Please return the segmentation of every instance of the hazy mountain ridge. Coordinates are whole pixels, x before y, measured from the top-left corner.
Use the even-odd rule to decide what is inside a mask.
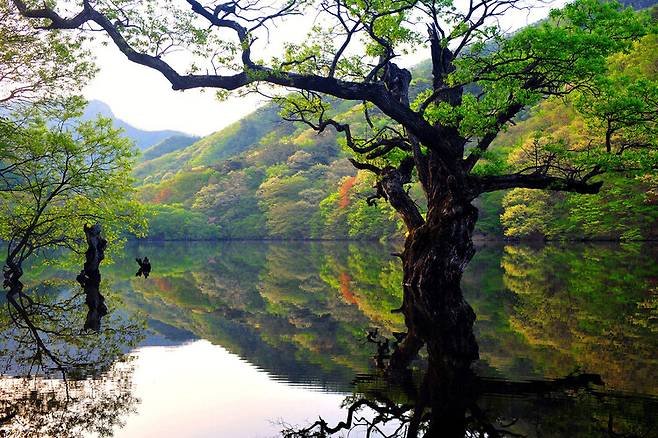
[[[192,144],[201,139],[202,137],[182,135],[175,135],[166,138],[157,144],[146,149],[140,157],[140,160],[151,160],[174,151],[182,149]]]
[[[95,119],[99,115],[113,120],[113,124],[115,128],[123,129],[124,135],[132,140],[137,148],[141,150],[147,149],[171,137],[185,137],[193,139],[194,137],[182,132],[173,130],[157,130],[151,131],[139,129],[125,121],[116,117],[110,107],[106,103],[96,100],[90,100],[82,116],[83,120]]]
[[[658,3],[656,0],[624,0],[620,1],[620,3],[626,6],[630,6],[637,10],[645,9],[650,7]]]
[[[145,152],[135,170],[135,175],[150,183],[156,183],[184,169],[190,169],[201,166],[209,166],[239,154],[257,146],[259,140],[266,134],[274,131],[282,125],[277,110],[273,105],[269,104],[244,117],[240,120],[214,133],[178,148],[161,153],[153,153],[149,150]]]

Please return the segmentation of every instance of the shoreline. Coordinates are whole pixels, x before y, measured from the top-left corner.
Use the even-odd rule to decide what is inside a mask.
[[[302,238],[296,239],[274,238],[232,238],[210,239],[151,239],[147,238],[137,239],[132,238],[127,240],[128,243],[145,243],[188,242],[192,243],[201,242],[307,242],[312,243],[333,242],[368,243],[388,244],[405,243],[402,239],[385,240],[371,239],[338,239]],[[538,244],[553,243],[643,243],[658,242],[658,239],[643,239],[631,240],[609,239],[587,239],[583,238],[559,239],[514,239],[473,237],[473,243],[504,243],[508,244],[515,243]]]

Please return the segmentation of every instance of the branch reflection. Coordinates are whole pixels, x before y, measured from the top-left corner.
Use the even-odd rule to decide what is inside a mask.
[[[658,420],[645,414],[658,409],[658,399],[605,390],[600,376],[595,374],[573,374],[560,379],[544,380],[512,381],[479,377],[472,369],[409,369],[406,373],[367,375],[359,376],[355,381],[355,393],[343,400],[344,419],[332,425],[322,418],[307,426],[284,425],[280,435],[285,438],[338,437],[434,438],[439,437],[488,437],[589,436],[630,437],[654,436],[658,428]]]
[[[19,279],[21,275],[6,276],[8,291],[0,311],[0,436],[33,437],[51,436],[62,437],[75,437],[87,435],[110,436],[116,428],[121,426],[127,414],[134,411],[138,401],[132,393],[132,375],[134,370],[131,358],[123,353],[136,345],[143,337],[143,322],[135,317],[128,317],[105,307],[105,300],[100,292],[100,271],[86,262],[84,270],[86,281],[82,289],[72,280],[54,279],[26,287]],[[103,329],[100,328],[100,318],[105,315]],[[103,258],[96,253],[92,256],[99,261]],[[118,301],[108,292],[111,301]],[[101,305],[106,310],[97,312]]]

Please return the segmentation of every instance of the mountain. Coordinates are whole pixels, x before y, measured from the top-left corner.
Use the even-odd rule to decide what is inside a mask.
[[[97,100],[90,100],[82,117],[83,121],[93,119],[100,115],[107,118],[111,118],[115,127],[120,128],[124,130],[124,135],[130,138],[141,151],[158,144],[171,137],[184,138],[192,139],[196,140],[196,138],[182,132],[171,130],[148,131],[139,129],[116,117],[109,106],[105,103]]]
[[[141,156],[143,160],[151,160],[174,151],[184,148],[194,143],[200,139],[200,137],[184,135],[174,135],[164,139],[155,145],[147,148]]]
[[[147,178],[149,182],[158,182],[183,169],[189,169],[194,167],[210,165],[239,154],[253,147],[267,132],[274,132],[280,121],[277,110],[271,105],[267,105],[263,108],[259,109],[221,130],[190,144],[173,148],[169,152],[161,145],[157,145],[145,151],[135,171],[135,175],[139,178]],[[279,131],[280,135],[287,135],[285,131]]]
[[[655,5],[658,3],[658,1],[654,0],[623,0],[619,2],[625,6],[629,6],[636,10],[646,9]]]
[[[144,154],[134,171],[135,177],[140,181],[139,194],[141,201],[155,206],[157,213],[151,220],[150,237],[158,239],[245,238],[310,239],[379,239],[396,235],[397,223],[385,203],[373,209],[367,206],[363,193],[370,191],[373,181],[366,173],[358,173],[348,160],[349,153],[345,151],[333,129],[319,134],[304,125],[281,120],[277,105],[268,104],[235,123],[188,146],[159,155]],[[332,101],[332,114],[359,129],[365,129],[359,104],[347,101]],[[422,77],[430,71],[429,63],[421,63]]]

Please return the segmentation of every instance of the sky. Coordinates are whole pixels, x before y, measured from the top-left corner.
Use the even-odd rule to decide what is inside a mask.
[[[116,48],[111,44],[104,46],[98,44],[93,47],[99,72],[96,76],[84,89],[85,98],[103,101],[110,106],[115,116],[141,129],[148,130],[172,129],[191,134],[204,136],[221,129],[248,114],[267,102],[265,98],[253,95],[241,98],[237,97],[221,102],[216,99],[214,90],[203,91],[199,90],[173,91],[168,81],[157,71],[132,63]],[[297,41],[303,39],[313,22],[313,17],[296,17],[293,22],[272,30],[266,49],[264,41],[253,51],[257,55],[264,52],[273,53],[280,49],[284,41]],[[536,21],[546,16],[548,8],[534,10],[530,16],[526,11],[508,15],[502,23],[504,29],[513,30]],[[422,50],[417,53],[405,56],[398,61],[403,67],[410,67],[428,56],[428,50]],[[566,0],[557,0],[549,4],[554,7],[564,4]]]
[[[196,135],[204,136],[216,131],[238,120],[264,103],[264,98],[249,96],[245,98],[233,98],[223,102],[217,101],[214,90],[198,90],[174,91],[169,83],[159,72],[131,62],[113,45],[94,50],[99,71],[95,78],[86,86],[83,92],[88,100],[96,99],[104,102],[110,106],[115,116],[142,130],[157,130],[170,129]]]

